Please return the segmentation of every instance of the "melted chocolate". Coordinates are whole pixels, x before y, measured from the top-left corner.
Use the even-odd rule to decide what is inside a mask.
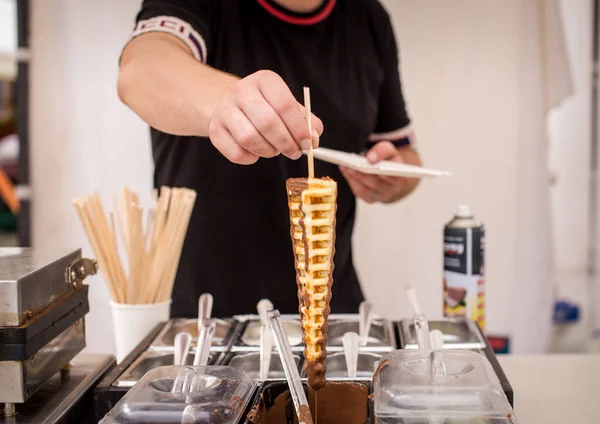
[[[314,420],[314,424],[363,424],[368,421],[368,389],[366,385],[357,383],[335,382],[328,382],[324,388],[318,392],[317,400],[317,392],[309,388],[307,397],[312,415],[316,419],[316,404],[318,407],[318,421]],[[266,396],[260,395],[259,404],[255,406],[247,417],[247,423],[258,424],[297,424],[298,422],[289,391],[285,390],[283,393]],[[268,387],[267,391],[272,390]]]

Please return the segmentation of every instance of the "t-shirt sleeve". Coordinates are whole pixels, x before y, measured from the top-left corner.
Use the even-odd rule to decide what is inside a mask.
[[[140,35],[151,32],[164,32],[175,36],[185,43],[195,58],[203,63],[207,63],[207,58],[216,36],[216,27],[218,23],[218,0],[144,0],[136,19],[136,24],[131,35],[130,40]]]
[[[377,123],[374,131],[369,137],[370,144],[382,141],[391,141],[398,147],[414,143],[414,135],[411,126],[411,122],[406,107],[402,90],[398,66],[399,64],[397,44],[389,16],[385,14],[386,23],[382,23],[383,33],[383,59],[384,75],[379,94],[378,112]]]

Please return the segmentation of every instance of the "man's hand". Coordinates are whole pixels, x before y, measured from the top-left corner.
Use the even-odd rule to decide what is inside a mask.
[[[314,134],[309,134],[304,107],[298,103],[288,87],[279,75],[270,71],[259,71],[234,83],[221,100],[211,119],[208,130],[211,142],[230,161],[240,164],[253,164],[260,157],[271,158],[281,153],[292,160],[300,158],[303,150],[318,146],[318,140],[323,130],[323,124],[316,116],[312,115],[312,126]]]
[[[359,198],[368,203],[373,203],[377,202],[386,203],[392,203],[401,199],[414,190],[420,179],[413,178],[384,176],[380,176],[362,173],[345,167],[340,167],[341,172],[347,180],[353,193]],[[421,163],[418,153],[409,146],[405,146],[397,148],[390,142],[386,141],[382,141],[373,146],[367,153],[367,158],[370,163],[375,163],[384,160],[415,165],[420,165]]]

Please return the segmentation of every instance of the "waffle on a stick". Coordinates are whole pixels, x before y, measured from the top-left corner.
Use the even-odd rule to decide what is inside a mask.
[[[321,389],[325,384],[328,317],[330,312],[331,288],[333,281],[332,275],[334,266],[333,260],[335,249],[335,235],[337,184],[334,180],[327,178],[293,178],[287,180],[288,203],[290,212],[291,236],[295,261],[299,303],[299,309],[303,330],[303,338],[305,345],[305,368],[307,373],[309,386],[316,390]]]

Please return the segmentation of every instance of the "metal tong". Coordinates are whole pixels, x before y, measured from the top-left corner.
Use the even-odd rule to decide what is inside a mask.
[[[313,424],[312,416],[299,374],[288,339],[287,334],[282,323],[280,314],[278,310],[268,311],[268,318],[271,329],[273,333],[282,363],[298,419],[299,424]]]
[[[216,323],[216,319],[212,319],[204,318],[200,323],[199,335],[193,365],[196,366],[202,366],[207,365],[208,362],[210,349],[215,331]]]
[[[265,381],[268,377],[270,369],[273,346],[274,342],[273,338],[273,334],[270,329],[269,323],[268,312],[274,309],[272,303],[267,299],[261,299],[257,305],[257,309],[261,322],[261,331],[260,335],[261,339],[260,364],[259,379]]]

